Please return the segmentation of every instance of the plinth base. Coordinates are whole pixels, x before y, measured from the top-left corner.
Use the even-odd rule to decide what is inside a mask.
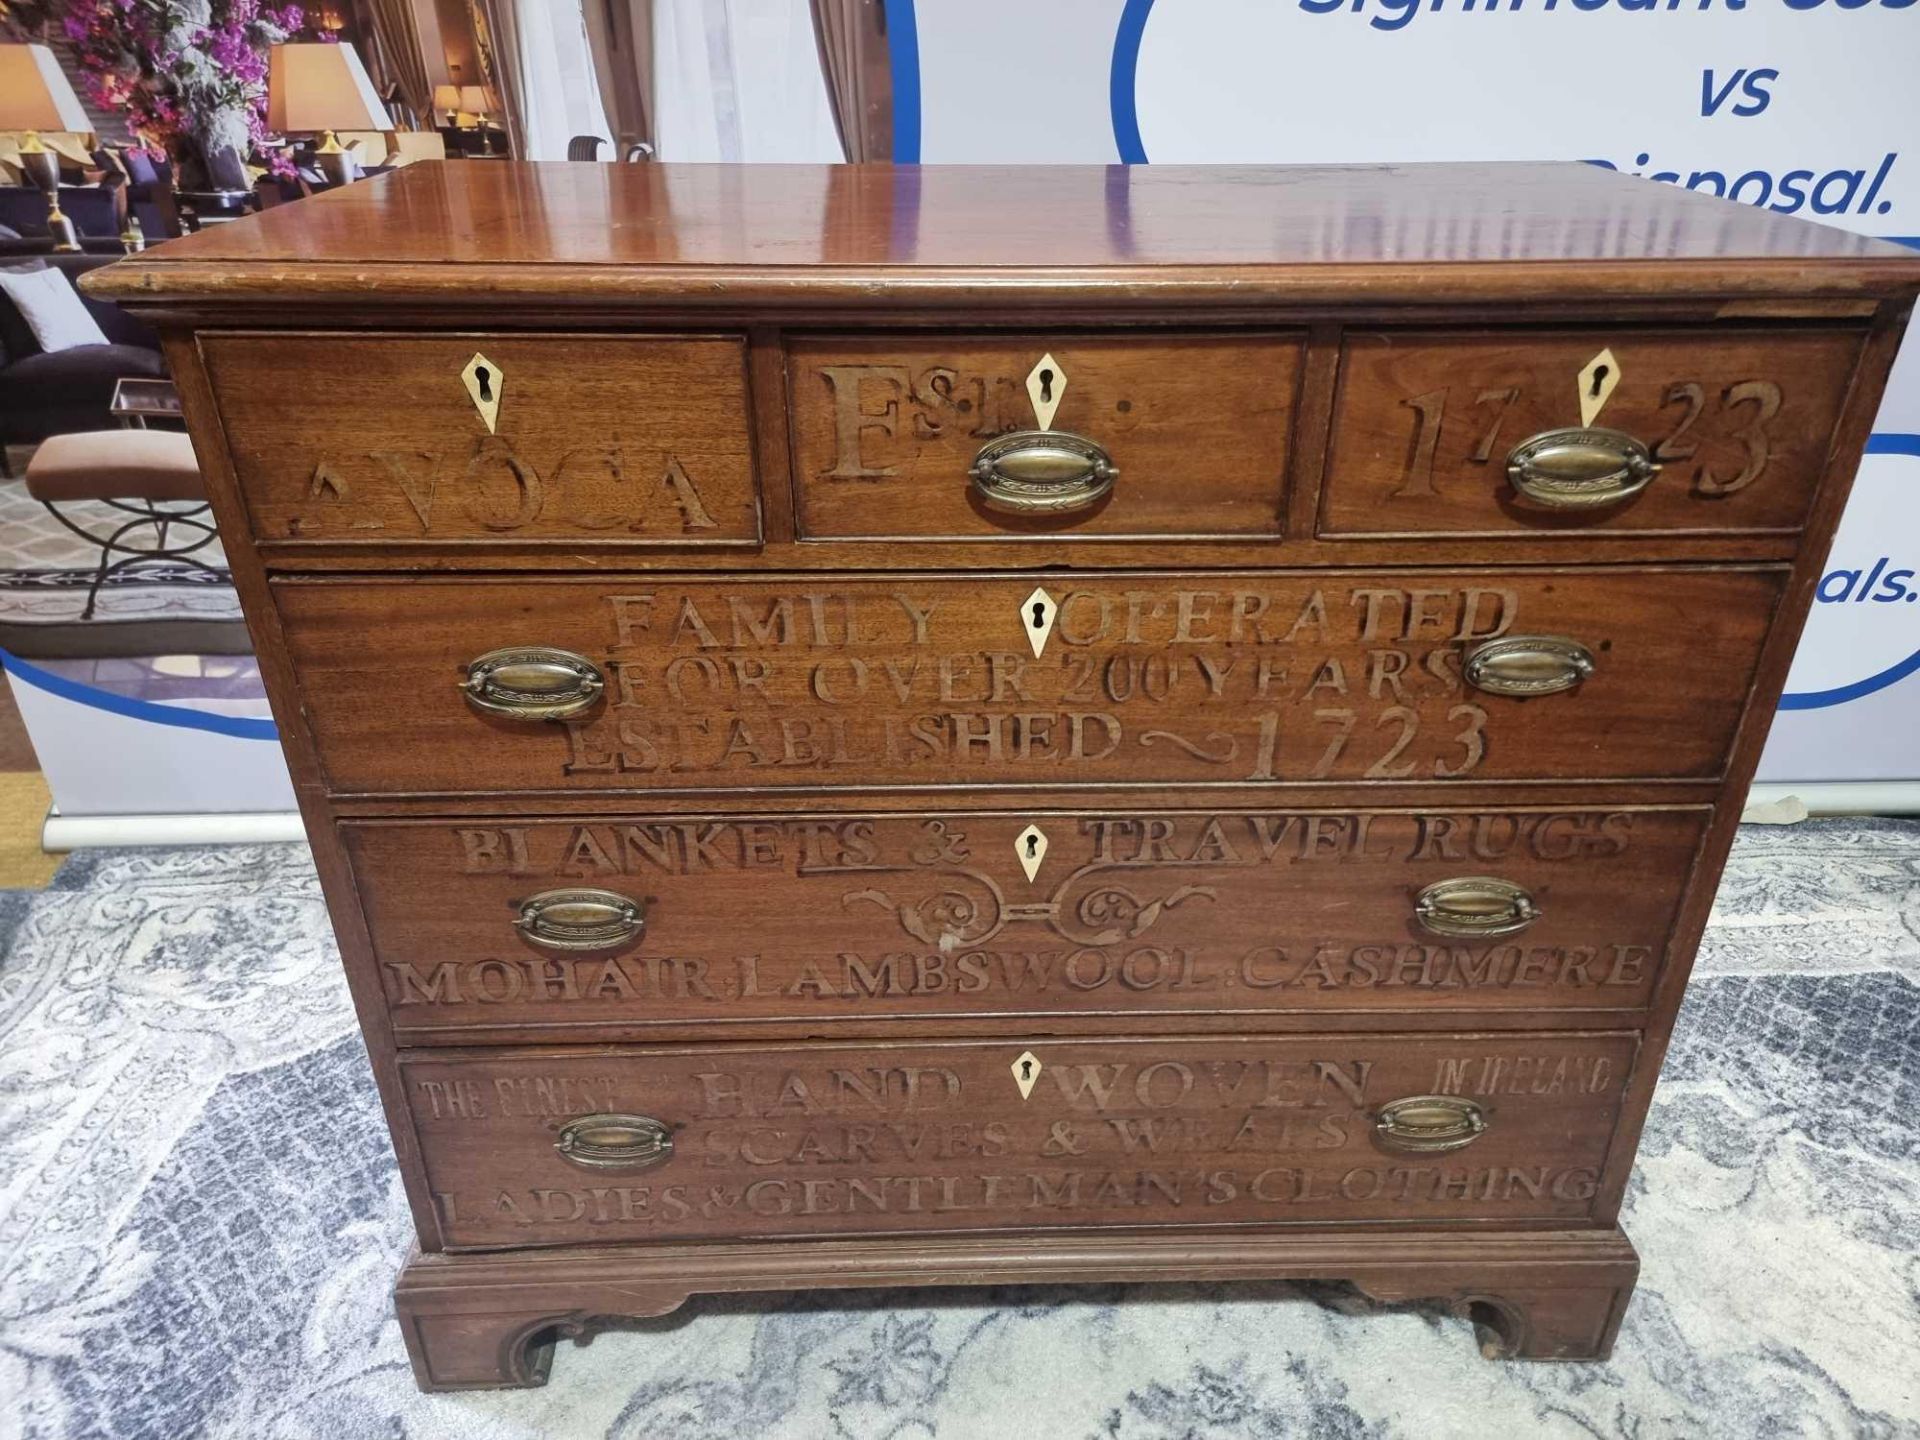
[[[1436,1301],[1473,1320],[1488,1358],[1600,1361],[1608,1355],[1636,1280],[1639,1260],[1624,1233],[1614,1230],[1366,1234],[1347,1232],[1060,1232],[1011,1236],[683,1244],[412,1256],[394,1294],[418,1382],[425,1391],[543,1385],[558,1337],[586,1343],[606,1321],[669,1314],[694,1293],[909,1286],[1203,1281],[1249,1279],[1344,1281],[1381,1302]]]

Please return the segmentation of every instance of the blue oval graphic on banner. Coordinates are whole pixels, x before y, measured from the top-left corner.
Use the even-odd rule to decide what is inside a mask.
[[[1815,609],[1807,635],[1795,668],[1804,688],[1806,669],[1812,669],[1816,680],[1838,679],[1850,666],[1871,665],[1876,651],[1883,659],[1891,651],[1900,657],[1870,669],[1864,677],[1788,691],[1779,703],[1782,710],[1811,710],[1841,705],[1885,689],[1920,670],[1920,649],[1908,650],[1915,613],[1905,607],[1920,602],[1920,563],[1901,563],[1884,549],[1891,539],[1903,540],[1914,533],[1911,524],[1881,513],[1888,500],[1911,490],[1905,476],[1891,481],[1875,467],[1865,465],[1815,595]],[[1920,460],[1920,435],[1887,433],[1870,436],[1865,456],[1898,456]],[[1842,643],[1828,644],[1815,632],[1827,614],[1850,617],[1851,623],[1838,634]]]

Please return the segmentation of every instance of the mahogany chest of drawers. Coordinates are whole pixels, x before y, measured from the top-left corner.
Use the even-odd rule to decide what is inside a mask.
[[[1662,1055],[1756,758],[1920,276],[1897,247],[1577,165],[1274,170],[712,167],[423,165],[183,240],[90,279],[160,325],[273,699],[420,1235],[396,1296],[422,1386],[522,1385],[544,1379],[554,1337],[714,1291],[901,1284],[1272,1276],[1348,1280],[1375,1297],[1441,1300],[1477,1320],[1490,1353],[1555,1359],[1607,1355],[1638,1265],[1615,1221]]]

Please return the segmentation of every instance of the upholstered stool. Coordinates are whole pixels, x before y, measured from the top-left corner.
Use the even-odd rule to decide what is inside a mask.
[[[110,574],[143,565],[175,561],[212,574],[223,573],[189,556],[212,542],[217,532],[208,519],[205,492],[190,440],[183,434],[159,431],[118,430],[55,435],[41,444],[29,461],[24,479],[29,493],[69,530],[101,548],[101,558],[81,619],[93,617],[100,589]],[[96,502],[133,517],[105,534],[83,526],[61,508],[78,501]],[[150,528],[153,544],[141,545],[128,538]]]

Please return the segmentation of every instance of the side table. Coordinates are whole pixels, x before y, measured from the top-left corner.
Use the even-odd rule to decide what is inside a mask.
[[[167,379],[140,377],[123,377],[116,382],[108,408],[109,413],[122,428],[145,430],[150,420],[182,421],[181,400],[173,383]]]

